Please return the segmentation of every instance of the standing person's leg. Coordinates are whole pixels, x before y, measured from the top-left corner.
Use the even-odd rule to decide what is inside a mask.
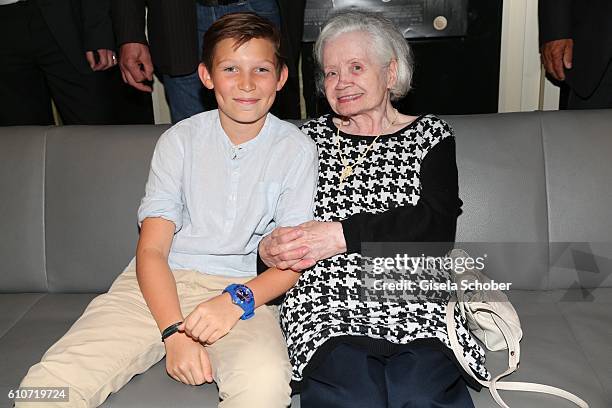
[[[279,0],[279,7],[280,21],[281,23],[282,43],[281,47],[286,58],[289,72],[288,79],[283,88],[279,93],[272,108],[272,112],[282,119],[300,119],[301,115],[300,102],[299,69],[299,61],[303,31],[305,6],[306,0]]]
[[[192,74],[180,76],[172,76],[165,74],[163,76],[163,82],[167,101],[170,109],[171,119],[173,124],[194,115],[214,108],[211,104],[206,102],[208,99],[205,94],[205,90],[196,71]]]
[[[70,61],[59,46],[43,17],[35,2],[28,1],[33,16],[31,24],[33,54],[38,65],[43,71],[53,99],[64,124],[102,125],[113,122],[113,112],[112,101],[107,97],[104,84],[96,79],[96,72],[84,73],[79,71]],[[84,51],[81,58],[85,59]]]
[[[316,85],[316,77],[318,69],[317,64],[313,57],[314,42],[306,42],[302,44],[301,53],[302,60],[301,67],[302,72],[303,94],[305,102],[306,114],[307,118],[315,118],[331,111],[327,102],[326,98],[322,97]]]
[[[154,124],[152,97],[150,93],[140,91],[124,83],[122,79],[119,67],[115,66],[107,70],[95,73],[96,79],[102,83],[104,96],[112,103],[112,121],[106,123],[116,125],[139,124]]]
[[[108,97],[107,90],[104,86],[104,81],[99,80],[98,73],[84,74],[79,73],[62,55],[57,54],[56,56],[46,56],[44,61],[40,63],[43,68],[51,94],[64,125],[105,125],[117,123],[114,113],[112,101]]]
[[[609,63],[605,73],[600,83],[593,94],[587,98],[583,98],[575,93],[573,90],[570,90],[567,107],[569,109],[605,109],[612,108],[612,59]]]
[[[285,342],[277,319],[267,306],[256,308],[254,317],[247,320],[239,320],[228,334],[207,348],[213,371],[214,378],[219,390],[221,401],[219,408],[235,408],[247,406],[253,408],[287,408],[291,402],[291,390],[290,386],[291,368],[288,358]],[[219,293],[231,283],[243,283],[250,279],[216,277],[205,275],[200,281],[201,290]]]
[[[385,408],[387,404],[387,397],[385,387],[385,380],[384,361],[375,356],[370,355],[368,351],[361,347],[349,344],[338,344],[325,358],[322,363],[310,373],[309,377],[305,378],[300,396],[301,408]]]
[[[204,88],[196,70],[192,74],[175,76],[164,74],[163,79],[166,97],[169,105],[172,123],[176,123],[184,119],[199,113],[216,108],[216,102],[213,92]],[[201,56],[203,35],[217,18],[215,11],[215,7],[203,5],[196,1],[197,25],[198,45],[199,59]]]
[[[254,12],[260,16],[265,18],[274,23],[279,30],[281,29],[281,23],[279,10],[277,0],[246,0],[246,8],[240,7],[234,11],[250,11]],[[300,6],[297,3],[296,6]],[[232,7],[231,5],[226,7]]]
[[[385,367],[386,384],[389,408],[419,407],[440,408],[475,408],[465,382],[456,364],[445,354],[441,351],[426,345],[415,343],[405,350],[389,358]]]
[[[31,23],[36,16],[30,2],[20,2],[12,4],[0,6],[0,67],[0,126],[21,125],[50,125],[54,123],[50,96],[43,73],[36,64],[33,54]]]

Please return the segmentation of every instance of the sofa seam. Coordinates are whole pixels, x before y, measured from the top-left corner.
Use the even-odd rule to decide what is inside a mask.
[[[587,355],[584,351],[584,349],[569,321],[564,313],[562,308],[559,307],[559,302],[555,303],[555,307],[559,313],[569,330],[578,348],[583,356],[584,360],[594,374],[597,381],[600,386],[603,393],[602,395],[605,395],[606,389],[603,382],[598,373],[593,366]]]
[[[4,338],[4,336],[8,334],[23,318],[27,313],[31,311],[33,307],[37,305],[47,294],[45,293],[38,293],[36,294],[40,296],[34,300],[21,314],[5,331],[0,334],[0,339]]]
[[[47,202],[46,198],[47,190],[47,154],[48,132],[50,127],[47,127],[45,130],[43,142],[43,165],[42,186],[43,190],[42,199],[42,223],[43,245],[43,267],[45,282],[45,289],[48,294],[49,291],[49,280],[47,268],[47,236],[46,219],[47,211],[46,206]]]
[[[550,275],[551,265],[550,242],[551,233],[550,232],[550,208],[549,185],[547,166],[547,158],[544,140],[543,117],[543,112],[539,110],[538,114],[540,133],[540,139],[542,151],[542,157],[544,180],[544,193],[546,205],[545,209],[546,213],[545,217],[546,221],[546,269],[546,279],[545,290],[552,290],[551,285],[551,279]]]

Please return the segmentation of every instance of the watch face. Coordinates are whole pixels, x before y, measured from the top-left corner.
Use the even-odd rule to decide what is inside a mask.
[[[251,295],[249,290],[242,287],[239,287],[236,291],[235,293],[237,298],[242,302],[247,302],[251,300]]]

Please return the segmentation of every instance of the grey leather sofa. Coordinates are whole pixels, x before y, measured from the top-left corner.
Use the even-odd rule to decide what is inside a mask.
[[[612,407],[612,187],[612,110],[575,112],[539,112],[451,117],[446,118],[456,130],[461,195],[464,204],[457,231],[457,241],[486,243],[488,253],[487,272],[494,279],[514,283],[511,297],[520,315],[524,331],[521,368],[510,379],[551,384],[577,393],[594,407]],[[16,388],[29,367],[39,360],[44,351],[67,330],[96,294],[105,291],[133,256],[137,239],[136,210],[143,192],[153,147],[164,126],[100,127],[0,127],[0,406],[10,406],[8,390]],[[188,387],[167,377],[163,360],[143,375],[136,376],[121,391],[109,397],[103,407],[214,407],[218,401],[215,386]],[[501,392],[511,407],[572,407],[566,401],[553,397],[514,392]],[[486,390],[471,393],[477,407],[496,407]],[[489,367],[494,371],[503,368],[505,353],[488,353]]]

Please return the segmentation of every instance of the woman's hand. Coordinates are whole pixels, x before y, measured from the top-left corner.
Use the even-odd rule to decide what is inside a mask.
[[[192,311],[178,328],[179,331],[183,332],[193,339],[203,343],[212,344],[227,334],[238,321],[244,312],[240,307],[233,303],[229,293],[224,293],[206,301],[201,303]]]
[[[272,233],[263,238],[259,245],[259,255],[265,264],[269,267],[275,267],[282,270],[291,269],[297,272],[314,265],[314,261],[302,262],[309,251],[308,247],[304,245],[300,239],[304,234],[303,230],[299,226],[295,227],[280,227],[273,230]],[[310,263],[310,266],[303,266]]]
[[[301,239],[303,243],[309,250],[305,258],[307,258],[314,261],[313,264],[320,260],[328,258],[346,251],[346,244],[341,222],[331,222],[309,221],[299,225],[299,227],[303,232]]]
[[[207,352],[202,344],[183,333],[177,332],[164,340],[166,351],[166,368],[167,372],[172,378],[185,384],[196,385],[213,382],[212,366],[211,366]]]
[[[346,246],[341,222],[328,222],[310,221],[295,227],[285,227],[276,229],[262,240],[259,247],[259,254],[266,265],[280,269],[289,269],[299,272],[312,266],[318,261],[346,251]]]

